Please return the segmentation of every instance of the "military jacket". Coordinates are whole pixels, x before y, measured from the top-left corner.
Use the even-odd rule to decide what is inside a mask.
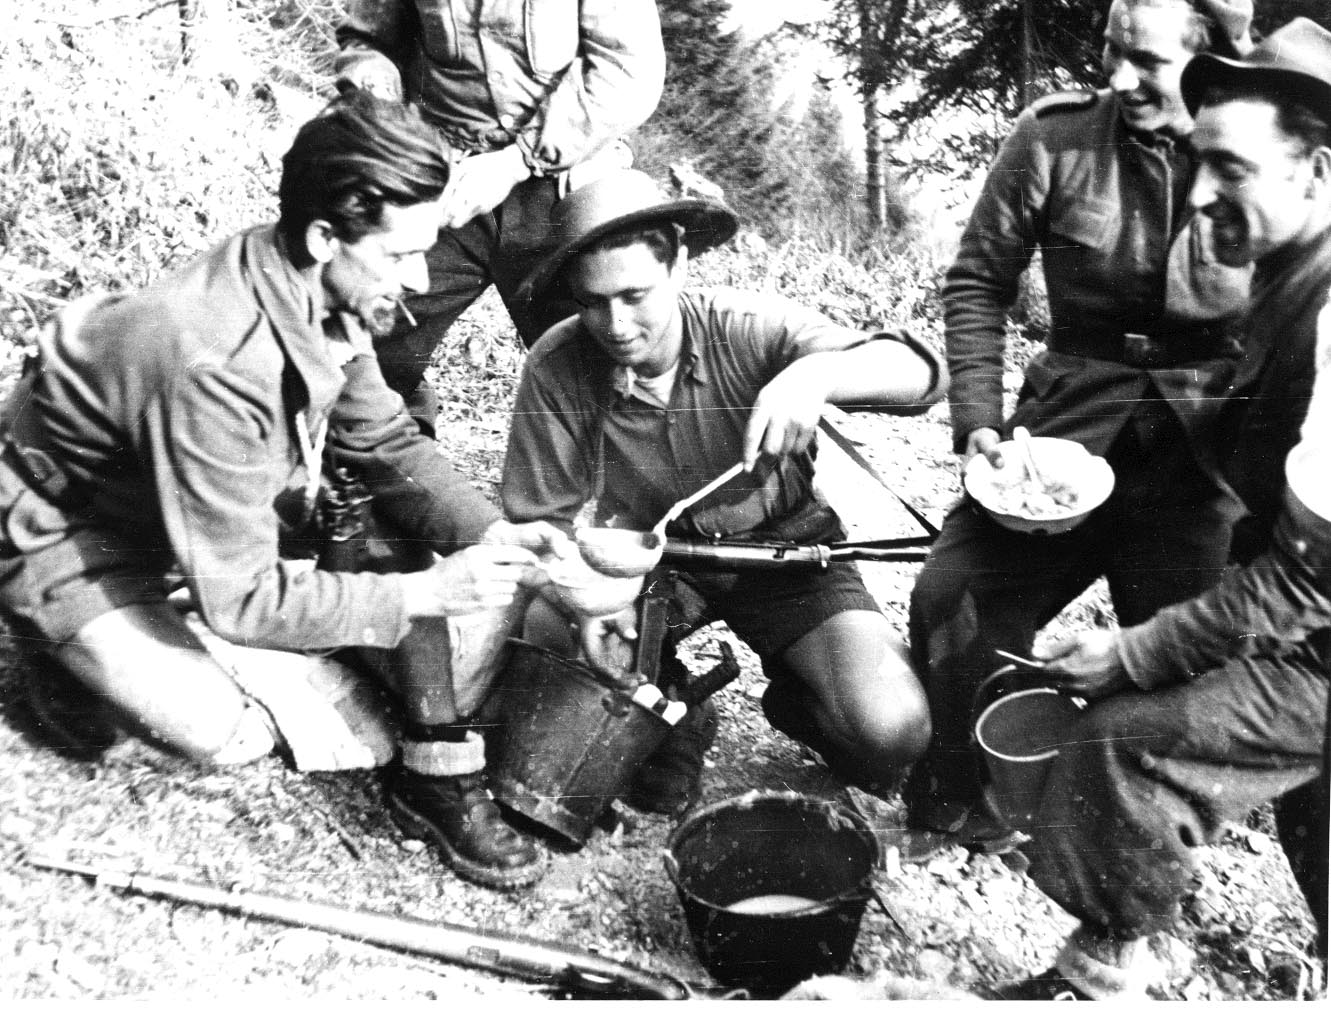
[[[1024,111],[992,166],[947,275],[943,294],[955,445],[962,451],[968,434],[980,426],[1004,430],[1002,385],[1006,314],[1017,298],[1020,279],[1036,251],[1040,252],[1052,320],[1047,347],[1028,364],[1016,414],[1007,425],[1024,424],[1037,434],[1072,438],[1103,455],[1143,396],[1156,392],[1170,403],[1196,446],[1205,442],[1239,350],[1233,323],[1246,300],[1250,271],[1227,268],[1210,257],[1202,219],[1191,216],[1185,202],[1193,171],[1189,156],[1166,135],[1142,135],[1127,128],[1111,91],[1053,95]]]
[[[658,13],[653,0],[351,0],[347,17],[336,33],[342,49],[335,69],[344,74],[359,61],[388,62],[400,75],[405,99],[419,103],[426,118],[439,126],[454,145],[468,151],[500,149],[516,142],[537,174],[571,167],[646,120],[658,103],[664,81],[664,52]]]

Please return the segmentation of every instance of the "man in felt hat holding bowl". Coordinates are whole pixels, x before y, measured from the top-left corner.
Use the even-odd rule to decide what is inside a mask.
[[[1085,631],[1047,649],[1049,676],[1068,690],[1097,699],[1073,723],[1046,780],[1028,853],[1035,882],[1081,921],[1038,990],[1029,985],[1016,995],[1047,997],[1059,982],[1092,997],[1139,996],[1149,976],[1141,964],[1145,938],[1171,923],[1193,882],[1194,849],[1217,839],[1227,822],[1242,822],[1249,810],[1276,799],[1278,831],[1319,926],[1321,957],[1326,957],[1328,661],[1331,654],[1331,319],[1331,32],[1301,17],[1271,34],[1243,59],[1197,56],[1185,67],[1181,90],[1195,121],[1191,142],[1200,166],[1188,200],[1212,222],[1214,252],[1223,262],[1256,264],[1243,353],[1218,437],[1224,474],[1248,509],[1241,542],[1258,547],[1245,566],[1231,570],[1218,586],[1130,628]]]
[[[828,542],[844,536],[839,518],[813,489],[813,438],[827,402],[906,414],[923,412],[945,393],[945,373],[936,354],[905,332],[864,334],[775,295],[686,288],[689,259],[731,238],[738,222],[724,205],[698,199],[668,200],[647,175],[626,169],[571,193],[551,217],[562,242],[528,280],[534,297],[570,294],[581,310],[545,333],[527,360],[518,392],[501,490],[503,510],[512,520],[543,519],[568,530],[593,498],[595,524],[650,530],[671,506],[742,460],[744,471],[694,506],[667,528],[668,537]],[[905,652],[852,566],[836,565],[823,575],[777,571],[653,573],[672,580],[668,669],[676,642],[708,621],[722,619],[759,654],[772,681],[764,696],[763,709],[774,726],[819,751],[836,773],[866,787],[889,785],[918,757],[929,737],[925,698]],[[642,808],[675,813],[696,798],[703,754],[715,732],[715,716],[704,706],[683,723],[643,769],[629,801]],[[588,657],[597,662],[608,646],[635,636],[635,613],[579,618]]]

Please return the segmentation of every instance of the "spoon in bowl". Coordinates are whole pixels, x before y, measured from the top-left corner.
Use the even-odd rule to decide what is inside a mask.
[[[1013,432],[1013,438],[1021,451],[1024,464],[1032,483],[1039,490],[1044,490],[1046,484],[1035,462],[1032,447],[1032,441],[1028,429],[1023,426],[1017,426]]]

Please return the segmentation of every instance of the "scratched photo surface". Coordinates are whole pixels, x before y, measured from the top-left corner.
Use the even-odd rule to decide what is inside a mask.
[[[806,997],[974,1000],[1048,969],[1077,922],[1031,882],[1021,849],[986,854],[947,844],[922,861],[902,861],[906,809],[896,789],[877,794],[844,783],[815,751],[770,726],[761,701],[769,682],[754,651],[719,621],[684,639],[678,656],[695,678],[716,671],[718,732],[705,757],[698,803],[681,816],[644,812],[611,794],[587,804],[577,790],[624,789],[624,778],[573,755],[581,743],[592,761],[641,759],[665,707],[647,715],[601,684],[574,698],[509,692],[509,713],[548,748],[537,763],[510,760],[502,772],[558,806],[544,877],[527,889],[493,890],[460,879],[429,844],[402,832],[386,804],[400,714],[378,684],[320,667],[363,711],[374,741],[342,770],[302,770],[290,751],[230,767],[196,763],[124,730],[91,752],[53,739],[29,704],[36,641],[0,614],[0,988],[10,999],[397,999],[734,996],[738,986],[707,970],[716,915],[739,899],[694,863],[727,858],[772,880],[722,923],[765,957],[754,976],[774,975],[828,941],[846,949]],[[741,220],[737,236],[689,264],[690,286],[777,294],[856,331],[905,328],[935,353],[944,353],[942,286],[990,166],[1023,107],[1050,93],[1102,88],[1106,3],[950,0],[658,0],[666,53],[665,91],[645,125],[622,129],[637,166],[669,191],[725,201]],[[345,0],[15,0],[0,50],[0,394],[10,401],[43,327],[84,295],[137,291],[180,269],[238,231],[275,221],[282,159],[298,129],[336,93],[334,56]],[[1154,997],[1187,1000],[1290,1000],[1326,997],[1315,927],[1265,804],[1199,849],[1195,888],[1177,921],[1152,938]],[[855,565],[895,635],[907,641],[909,599],[933,534],[963,494],[963,468],[946,400],[913,417],[828,407],[817,443],[815,484],[841,517],[851,549],[785,558],[791,571]],[[482,283],[483,293],[448,329],[423,376],[437,399],[436,448],[471,486],[497,504],[518,382],[529,353],[500,292]],[[1038,254],[1006,318],[1001,384],[1005,414],[1014,409],[1026,367],[1051,335],[1049,304]],[[1037,647],[1075,631],[1118,626],[1105,579],[1098,578],[1037,634]],[[423,8],[503,8],[486,29],[512,34],[524,8],[542,8],[555,25],[612,1],[420,2]],[[1325,0],[1258,0],[1258,26],[1268,31],[1299,13],[1331,26]],[[799,889],[814,877],[829,915],[789,928],[810,899],[782,891],[780,871]],[[1068,707],[1053,705],[1030,730],[1055,747]],[[195,615],[190,624],[222,662],[244,645],[213,636]],[[1040,675],[1031,654],[997,655],[992,666]],[[594,62],[605,40],[583,39],[582,58]],[[688,819],[719,808],[703,837]],[[599,98],[572,114],[596,118]],[[573,45],[554,27],[551,46]],[[11,551],[7,513],[0,548]]]

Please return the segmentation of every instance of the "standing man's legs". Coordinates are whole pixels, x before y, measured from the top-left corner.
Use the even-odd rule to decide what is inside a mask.
[[[575,303],[563,301],[533,303],[517,296],[519,285],[555,244],[549,228],[549,215],[557,198],[557,184],[553,178],[531,179],[517,186],[506,200],[492,212],[481,215],[459,228],[440,231],[436,244],[426,254],[430,283],[429,291],[403,299],[415,322],[414,326],[403,317],[391,335],[376,342],[376,352],[388,385],[404,397],[412,414],[430,429],[435,421],[433,391],[423,384],[424,373],[451,326],[493,283],[503,298],[523,346],[530,347],[548,327],[577,311]]]
[[[1097,577],[1093,530],[1084,527],[1062,535],[1042,537],[1004,530],[969,501],[960,502],[949,514],[911,593],[910,621],[912,657],[925,685],[933,727],[930,749],[911,776],[905,792],[911,826],[936,831],[956,830],[981,802],[982,769],[971,740],[972,705],[980,683],[1003,664],[994,649],[1028,655],[1036,632]]]

